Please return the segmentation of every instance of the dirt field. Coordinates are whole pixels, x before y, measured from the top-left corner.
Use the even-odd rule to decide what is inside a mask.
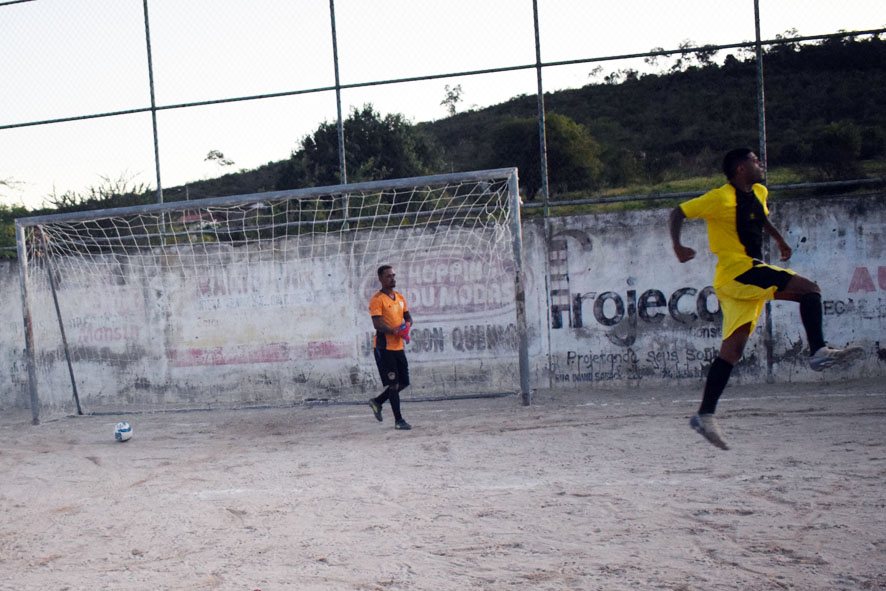
[[[697,403],[697,392],[632,392],[538,393],[531,408],[514,398],[404,403],[404,414],[415,430],[395,432],[390,411],[379,425],[366,405],[66,418],[31,427],[27,410],[0,418],[0,585],[3,590],[409,590],[757,590],[788,589],[824,591],[886,589],[886,387],[874,381],[833,384],[730,387],[721,402],[721,423],[732,450],[718,451],[686,426]],[[127,419],[134,427],[134,439],[123,444],[113,441],[113,423]]]

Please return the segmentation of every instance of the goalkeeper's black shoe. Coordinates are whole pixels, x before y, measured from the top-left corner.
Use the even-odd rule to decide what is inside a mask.
[[[383,416],[381,411],[381,407],[380,407],[373,398],[368,403],[371,408],[374,415],[377,421],[382,422],[383,420]]]
[[[402,430],[411,430],[411,425],[406,422],[407,421],[401,419],[395,423],[395,429]]]

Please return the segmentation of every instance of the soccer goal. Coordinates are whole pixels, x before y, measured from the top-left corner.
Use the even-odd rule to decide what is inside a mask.
[[[407,352],[413,384],[405,397],[450,397],[516,391],[529,403],[529,368],[517,169],[501,169],[25,218],[16,221],[30,399],[35,424],[41,413],[90,413],[140,409],[219,408],[365,399],[381,390],[371,350],[372,325],[368,312],[368,300],[378,288],[377,266],[394,265],[398,290],[405,295],[415,322]]]

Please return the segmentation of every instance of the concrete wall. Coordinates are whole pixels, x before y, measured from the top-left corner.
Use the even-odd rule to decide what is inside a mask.
[[[223,244],[186,245],[129,257],[107,257],[57,262],[58,295],[80,400],[88,411],[130,406],[189,407],[277,404],[307,400],[362,400],[381,391],[371,345],[373,330],[367,303],[379,286],[375,270],[380,263],[394,263],[401,291],[407,296],[415,322],[409,351],[414,397],[514,391],[518,383],[512,252],[507,233],[451,228],[447,234],[398,230],[396,241],[385,235],[345,235],[343,241],[307,236],[240,247]],[[32,267],[31,304],[36,346],[38,390],[41,404],[57,409],[73,410],[72,390],[46,269]],[[17,266],[8,263],[2,275],[8,328],[0,346],[16,364],[16,374],[5,375],[1,403],[19,405],[28,399]]]
[[[668,211],[654,210],[554,219],[549,222],[548,239],[544,241],[542,224],[533,224],[528,228],[535,245],[531,267],[539,270],[548,256],[553,286],[558,272],[569,277],[558,282],[563,295],[554,296],[546,329],[549,333],[552,374],[549,379],[554,386],[623,386],[640,383],[660,383],[667,388],[698,387],[719,349],[721,316],[711,285],[716,258],[707,249],[706,225],[701,221],[686,221],[683,241],[699,253],[694,260],[681,265],[673,255],[666,226]],[[829,201],[825,199],[806,199],[773,204],[772,220],[795,251],[786,266],[820,284],[823,293],[825,338],[835,347],[852,342],[865,346],[866,358],[847,371],[818,374],[808,370],[805,334],[796,303],[774,302],[771,307],[772,337],[772,377],[777,381],[807,381],[883,375],[886,358],[884,323],[886,316],[886,206],[882,195]],[[764,382],[768,375],[765,317],[761,318],[732,379],[748,382]]]
[[[282,256],[284,248],[246,257],[231,247],[218,247],[213,264],[196,271],[164,255],[147,264],[106,260],[98,283],[89,284],[70,273],[58,287],[80,397],[86,410],[131,406],[194,407],[296,402],[309,399],[360,400],[381,390],[371,354],[371,325],[366,306],[378,285],[374,270],[379,261],[358,260],[346,246],[332,258]],[[695,260],[681,266],[672,254],[666,226],[667,209],[526,221],[523,226],[532,387],[592,388],[658,384],[663,388],[699,388],[721,340],[719,306],[710,286],[715,260],[707,250],[704,222],[687,222],[683,238],[700,253]],[[772,219],[795,250],[789,267],[820,284],[824,295],[826,337],[834,346],[854,342],[865,346],[865,359],[849,369],[827,374],[813,374],[806,365],[805,337],[795,303],[772,304],[772,359],[767,361],[763,318],[733,376],[737,381],[764,382],[771,375],[777,381],[804,381],[884,375],[884,326],[886,315],[886,209],[882,195],[839,200],[805,199],[774,205]],[[506,260],[482,255],[463,236],[453,244],[434,244],[432,238],[417,236],[416,240],[431,240],[412,260],[399,260],[395,250],[381,262],[392,261],[416,322],[408,352],[413,383],[409,396],[474,394],[518,390],[513,289]],[[0,407],[29,405],[18,270],[15,262],[0,264],[0,292],[4,301],[0,350],[6,362],[0,376]],[[70,408],[72,392],[50,293],[44,284],[35,291],[33,307],[41,403],[57,408]]]

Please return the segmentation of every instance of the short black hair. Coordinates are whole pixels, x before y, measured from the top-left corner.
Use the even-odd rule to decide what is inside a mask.
[[[753,153],[752,149],[746,147],[730,150],[725,156],[723,162],[723,171],[727,178],[731,180],[735,173],[739,165],[743,163]]]
[[[379,277],[387,270],[392,268],[392,266],[390,265],[383,265],[378,268],[377,273]]]

